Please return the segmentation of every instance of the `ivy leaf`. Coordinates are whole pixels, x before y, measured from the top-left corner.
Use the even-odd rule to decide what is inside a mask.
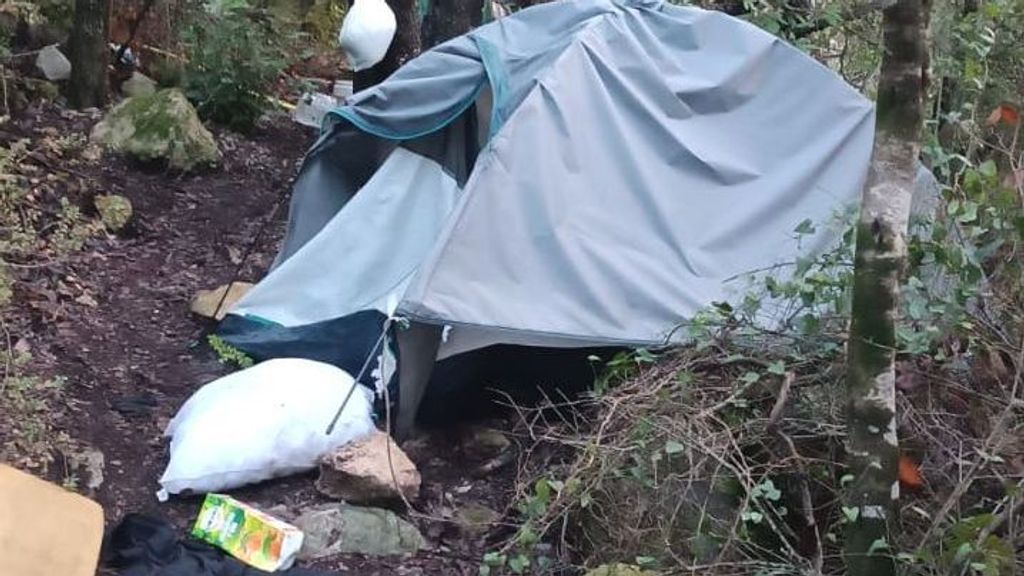
[[[850,507],[842,506],[842,512],[846,520],[851,523],[855,522],[858,520],[860,513],[859,507]]]
[[[529,566],[530,562],[526,556],[520,554],[509,559],[508,565],[514,574],[523,574]]]
[[[872,542],[867,552],[868,555],[873,555],[880,551],[888,550],[889,546],[885,538],[879,538]]]
[[[664,449],[665,453],[669,455],[677,454],[682,452],[686,449],[684,445],[674,440],[671,440],[666,442]]]
[[[809,219],[804,219],[794,230],[795,233],[801,235],[806,235],[813,234],[816,230],[811,220]]]
[[[758,382],[760,379],[760,374],[756,372],[746,372],[740,379],[740,381],[746,384],[752,384]]]
[[[978,203],[971,201],[965,201],[963,204],[961,214],[957,217],[957,221],[961,224],[967,224],[976,221],[978,216]]]
[[[741,515],[742,520],[748,522],[755,524],[759,524],[763,520],[763,516],[760,512],[754,511],[744,511]]]

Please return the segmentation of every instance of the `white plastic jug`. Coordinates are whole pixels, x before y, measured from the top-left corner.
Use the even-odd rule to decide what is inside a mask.
[[[356,0],[346,14],[339,33],[338,40],[352,70],[359,71],[372,67],[383,59],[394,37],[396,30],[396,19],[394,13],[384,0]]]

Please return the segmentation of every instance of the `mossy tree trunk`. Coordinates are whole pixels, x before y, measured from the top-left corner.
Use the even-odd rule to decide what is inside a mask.
[[[71,104],[78,109],[103,106],[107,100],[108,30],[110,0],[76,0],[73,25],[70,41],[70,59],[72,67],[68,96]]]
[[[355,73],[353,80],[353,90],[359,91],[380,83],[394,72],[406,62],[419,54],[421,45],[420,40],[419,20],[416,0],[386,0],[396,17],[396,31],[395,36],[383,60],[373,67]]]
[[[480,25],[482,20],[483,0],[432,0],[422,28],[422,43],[424,48],[429,48],[465,33]]]
[[[895,395],[895,348],[900,276],[906,259],[906,236],[918,159],[922,126],[926,56],[925,35],[927,0],[896,0],[883,13],[884,52],[878,90],[876,135],[867,186],[864,191],[857,230],[852,315],[848,347],[847,386],[848,464],[854,477],[845,499],[850,519],[846,543],[846,558],[850,576],[884,576],[895,572],[889,533],[899,495]]]

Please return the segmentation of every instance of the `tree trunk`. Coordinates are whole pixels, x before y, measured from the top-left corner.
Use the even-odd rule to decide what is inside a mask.
[[[432,0],[429,5],[429,10],[424,20],[422,42],[424,49],[429,48],[465,33],[480,25],[482,20],[483,0]]]
[[[847,495],[846,506],[850,522],[846,544],[846,560],[851,576],[884,576],[895,572],[888,532],[899,494],[895,396],[895,367],[896,327],[900,277],[906,258],[905,238],[919,153],[923,114],[924,87],[926,0],[898,0],[883,13],[884,52],[878,90],[876,135],[868,180],[863,197],[857,231],[852,316],[848,346],[847,373],[848,398],[847,413],[849,467],[854,477]]]
[[[380,83],[406,62],[416,56],[420,51],[420,44],[419,21],[416,0],[386,0],[396,16],[396,34],[383,60],[371,68],[355,73],[353,80],[353,90],[360,91]]]
[[[108,46],[107,40],[110,0],[76,0],[73,25],[70,41],[70,57],[72,68],[68,94],[70,103],[78,109],[104,106],[107,98],[107,80]]]

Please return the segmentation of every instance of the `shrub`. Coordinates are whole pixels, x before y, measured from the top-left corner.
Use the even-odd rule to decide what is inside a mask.
[[[285,65],[285,44],[290,35],[276,25],[265,11],[249,7],[243,0],[207,4],[206,9],[197,14],[194,23],[185,30],[182,39],[188,50],[188,62],[185,72],[186,93],[202,117],[242,131],[250,130],[269,105],[265,92],[275,81]]]

